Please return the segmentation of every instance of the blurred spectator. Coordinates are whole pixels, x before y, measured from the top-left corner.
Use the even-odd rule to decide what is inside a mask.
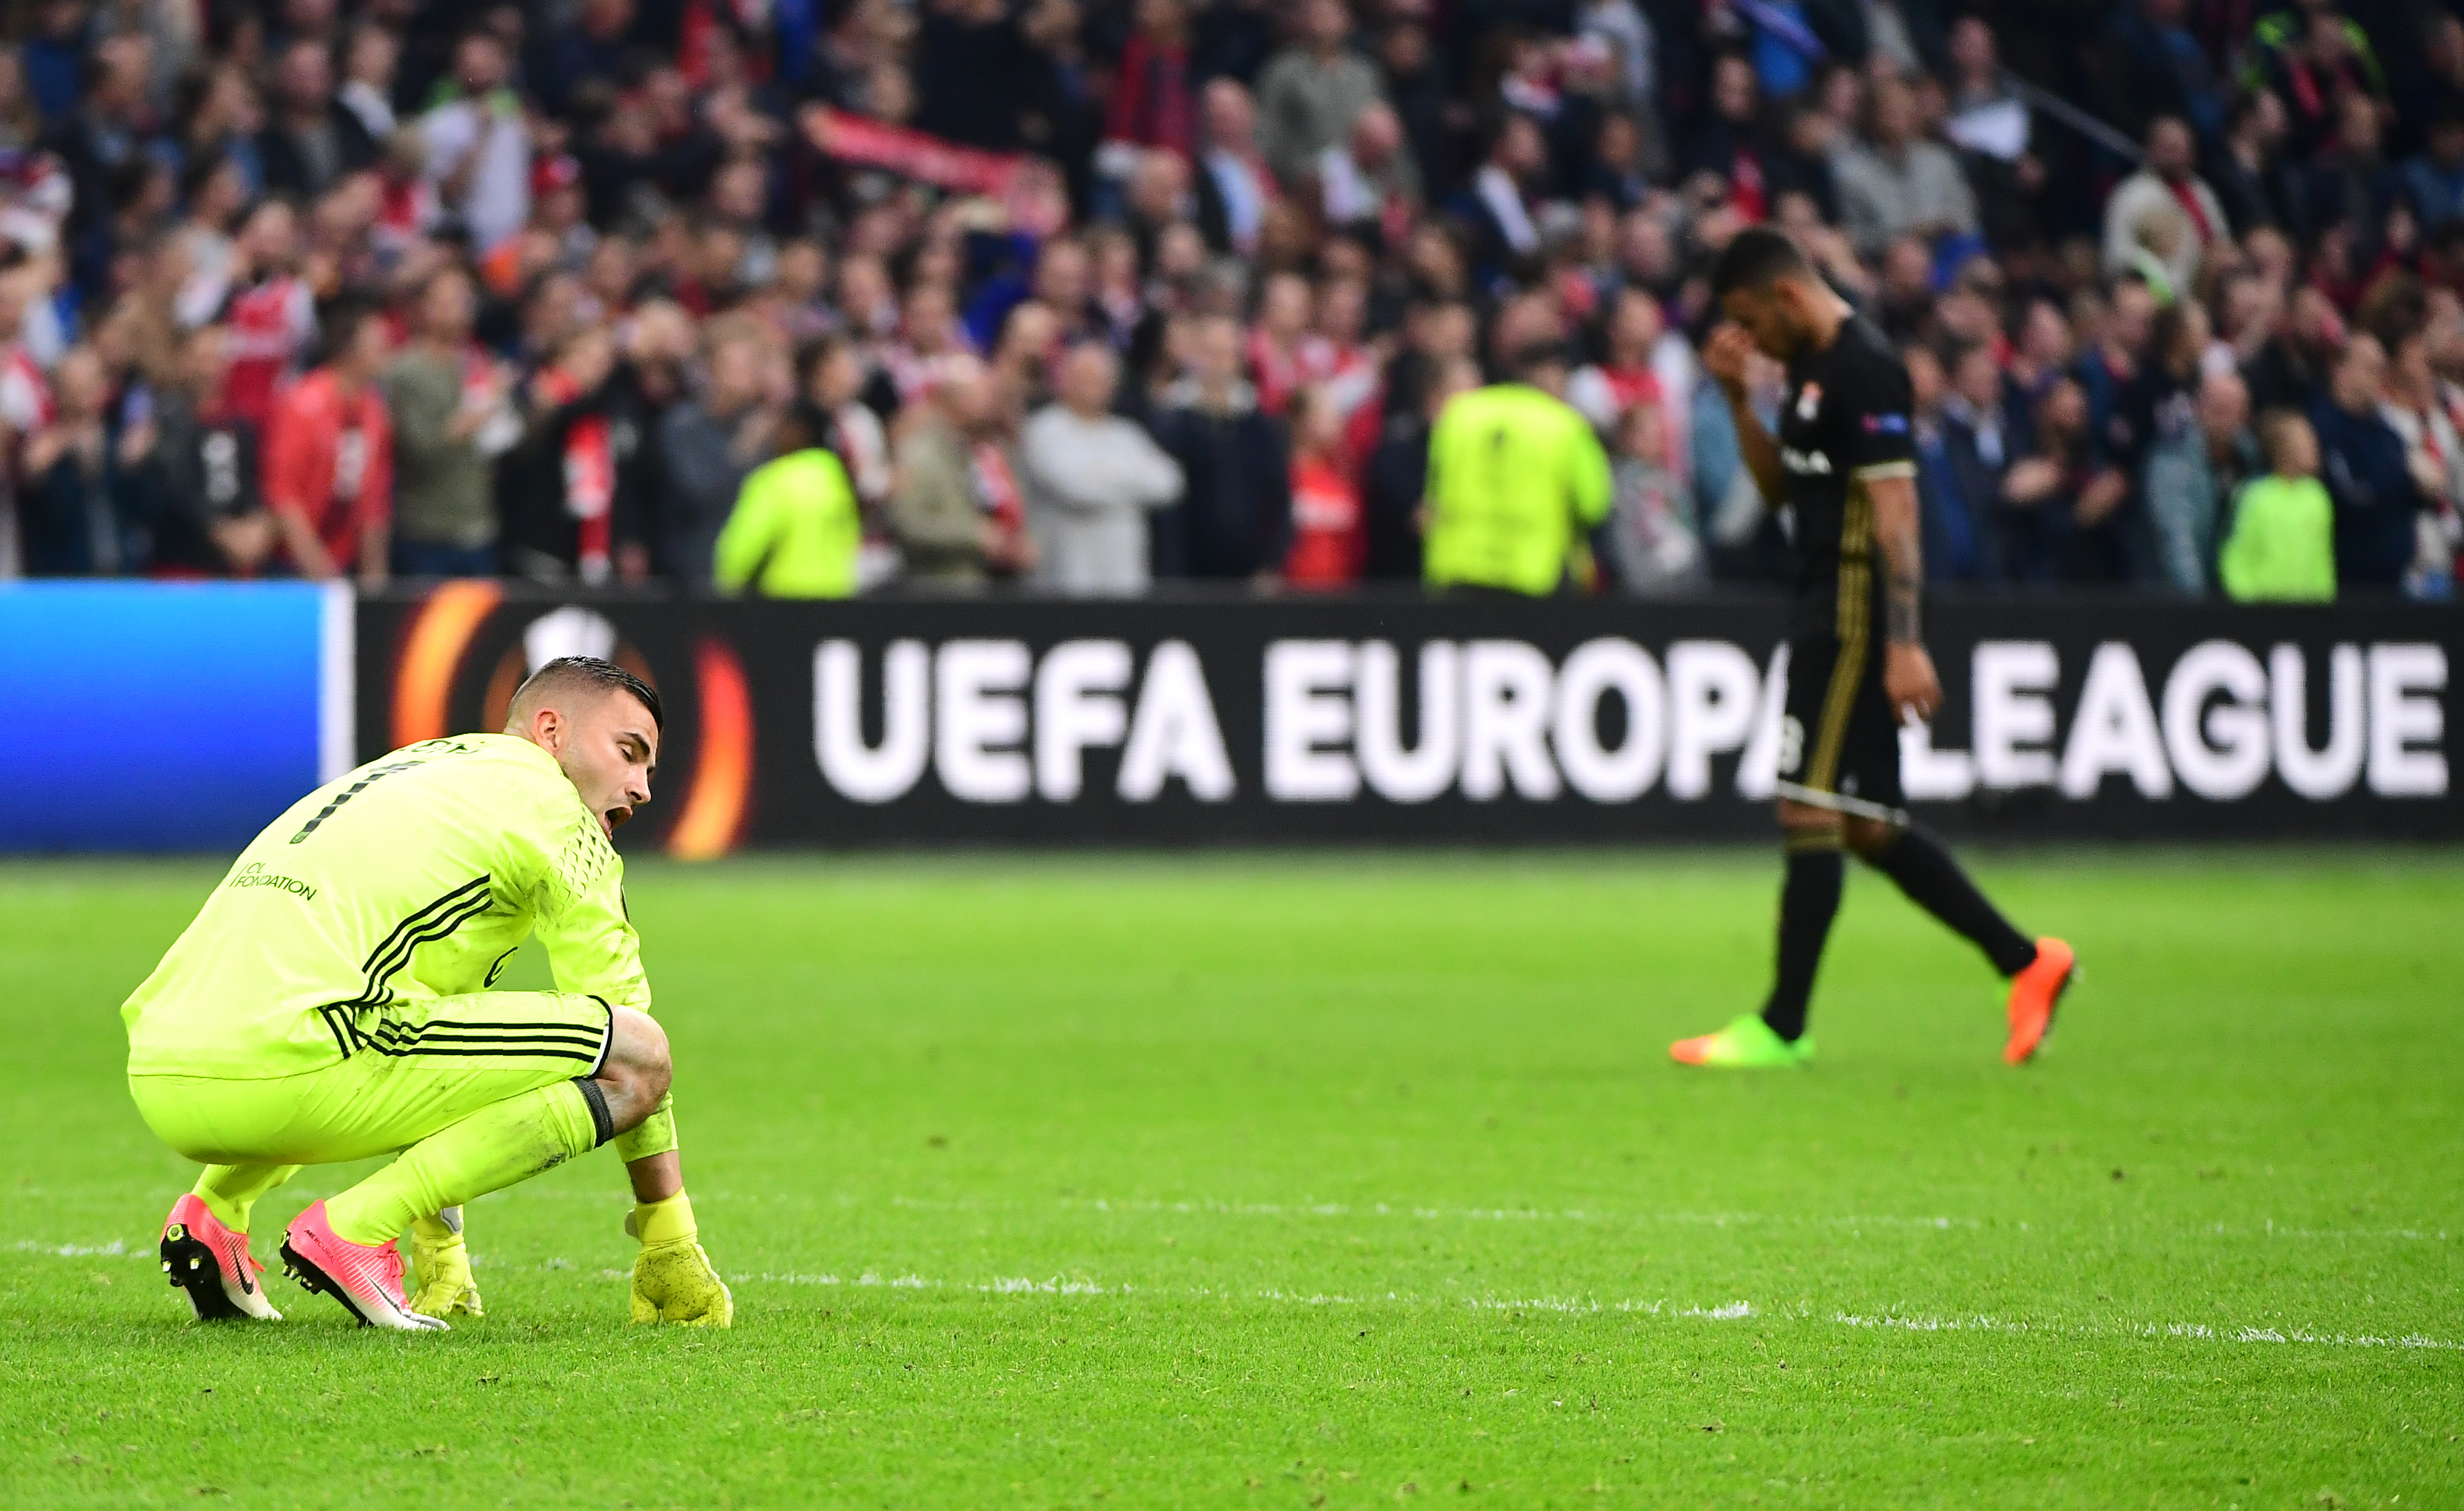
[[[451,266],[431,276],[418,293],[416,337],[385,370],[383,383],[392,423],[394,455],[393,572],[409,577],[487,576],[496,571],[496,524],[492,489],[494,461],[519,438],[520,422],[511,410],[508,375],[471,341],[476,301],[471,278]]]
[[[323,194],[344,174],[370,166],[378,153],[376,144],[359,116],[335,99],[332,58],[324,41],[303,37],[293,40],[279,55],[271,120],[257,141],[267,188],[274,192],[310,197]]]
[[[1766,218],[1769,207],[1766,181],[1758,146],[1760,107],[1753,65],[1742,56],[1728,53],[1713,60],[1710,80],[1710,111],[1696,135],[1687,158],[1687,172],[1712,174],[1725,188],[1730,201],[1749,222]]]
[[[925,131],[964,144],[997,150],[1015,150],[1022,143],[1022,126],[1038,77],[1037,59],[1024,35],[1021,14],[1014,16],[1002,0],[950,0],[944,4],[922,7],[913,82],[917,106],[914,123]]]
[[[1276,425],[1261,411],[1255,388],[1242,377],[1243,359],[1239,324],[1227,316],[1199,319],[1189,336],[1189,375],[1168,389],[1154,427],[1155,439],[1181,470],[1185,486],[1177,504],[1155,516],[1155,567],[1160,576],[1239,581],[1270,575],[1282,567],[1293,528],[1293,467]]]
[[[2150,450],[2189,433],[2195,424],[2196,397],[2210,346],[2211,327],[2203,305],[2181,300],[2159,309],[2149,323],[2145,357],[2119,398],[2131,442],[2112,444],[2117,463],[2140,467]]]
[[[1384,434],[1368,462],[1364,503],[1366,543],[1363,574],[1369,580],[1419,582],[1423,575],[1421,538],[1429,448],[1434,424],[1449,401],[1481,386],[1478,367],[1467,355],[1439,358],[1419,391],[1418,409],[1398,411],[1390,403]]]
[[[1624,103],[1647,111],[1657,109],[1660,82],[1656,34],[1651,21],[1635,0],[1582,0],[1575,18],[1575,31],[1580,38],[1595,38],[1605,48],[1619,97]]]
[[[878,414],[863,401],[868,373],[857,344],[842,335],[825,338],[812,348],[806,364],[805,398],[825,423],[820,442],[839,456],[861,505],[875,509],[888,500],[893,480],[888,435]],[[972,358],[960,348],[955,317],[945,297],[937,301],[911,297],[911,313],[925,318],[920,323],[935,333],[920,348],[912,344],[894,355],[907,381],[893,377],[902,402],[930,394]]]
[[[72,108],[60,114],[45,111],[52,127],[43,144],[68,171],[74,191],[65,229],[73,245],[90,263],[115,206],[114,176],[138,160],[153,125],[147,100],[148,46],[141,35],[121,35],[98,41],[79,62],[82,88]]]
[[[1918,488],[1926,582],[1931,585],[1993,583],[2000,577],[1999,505],[2001,477],[2007,466],[2006,440],[2000,415],[2000,377],[1989,347],[1973,346],[1957,359],[1955,391],[1930,349],[1918,345],[1903,352],[1911,382]]]
[[[1668,466],[1664,413],[1657,402],[1629,405],[1613,430],[1612,469],[1613,498],[1603,536],[1608,567],[1618,589],[1630,595],[1645,596],[1680,591],[1701,585],[1707,579],[1706,560],[1697,533],[1691,496],[1681,476]]]
[[[166,236],[187,266],[173,311],[182,325],[195,327],[214,319],[230,295],[238,261],[232,228],[250,200],[247,180],[236,158],[224,154],[198,159],[190,164],[182,181],[187,215]]]
[[[1396,112],[1383,102],[1375,102],[1361,109],[1343,143],[1324,149],[1316,161],[1316,174],[1322,190],[1324,221],[1331,228],[1365,227],[1374,230],[1382,244],[1399,244],[1420,196],[1419,179]]]
[[[1225,76],[1245,80],[1256,77],[1273,52],[1276,21],[1267,0],[1221,0],[1199,11],[1193,30],[1193,64],[1197,77],[1203,81]]]
[[[1194,153],[1196,139],[1195,81],[1192,75],[1185,0],[1136,0],[1133,30],[1123,50],[1106,130],[1107,140],[1167,149],[1185,159]]]
[[[531,141],[518,96],[509,86],[508,62],[503,42],[490,32],[472,32],[455,45],[451,81],[418,123],[427,148],[427,171],[445,209],[460,218],[475,247],[484,253],[521,228],[529,218]]]
[[[1766,173],[1774,220],[1787,220],[1783,195],[1802,195],[1813,222],[1827,229],[1838,219],[1840,203],[1836,174],[1838,142],[1837,123],[1828,113],[1801,103],[1789,109],[1784,135],[1771,148]],[[1824,261],[1823,250],[1807,247],[1808,255]]]
[[[2212,188],[2233,233],[2244,236],[2262,227],[2283,230],[2296,222],[2296,192],[2281,154],[2288,128],[2283,104],[2274,93],[2262,90],[2241,96],[2232,108],[2222,150],[2213,156]]]
[[[2244,485],[2235,500],[2232,530],[2221,550],[2219,575],[2226,593],[2237,601],[2328,601],[2336,597],[2339,578],[2333,504],[2317,478],[2320,450],[2309,422],[2294,411],[2275,411],[2260,424],[2268,456],[2268,474]]]
[[[1639,405],[1660,411],[1658,460],[1682,475],[1684,465],[1683,448],[1674,442],[1687,407],[1661,374],[1671,354],[1662,349],[1667,334],[1660,302],[1645,291],[1630,286],[1619,291],[1610,306],[1605,325],[1606,348],[1601,361],[1581,367],[1569,381],[1566,399],[1605,434],[1617,434],[1627,414]],[[1681,362],[1690,362],[1682,352],[1675,354]]]
[[[537,581],[596,585],[610,581],[615,571],[620,457],[609,387],[617,360],[613,331],[603,325],[583,325],[561,336],[548,361],[525,385],[521,442],[498,463],[497,477],[504,501],[503,550],[507,571]]]
[[[314,290],[297,273],[298,246],[296,217],[287,202],[266,199],[244,220],[231,257],[232,291],[221,315],[230,331],[229,402],[239,414],[265,427],[279,385],[290,376],[318,333]]]
[[[1401,19],[1387,26],[1377,49],[1387,100],[1394,105],[1403,124],[1412,156],[1431,194],[1453,182],[1457,166],[1453,149],[1460,112],[1460,101],[1450,99],[1446,68],[1434,48],[1426,26]]]
[[[1351,19],[1343,0],[1303,0],[1300,41],[1275,55],[1258,78],[1257,88],[1261,147],[1274,173],[1285,182],[1294,182],[1311,171],[1320,153],[1342,143],[1362,111],[1379,99],[1380,81],[1375,69],[1348,46]]]
[[[253,578],[267,565],[278,544],[275,522],[265,507],[259,482],[261,462],[258,431],[229,407],[226,391],[228,335],[221,325],[208,323],[180,337],[178,364],[169,380],[152,388],[152,416],[128,422],[119,443],[125,515],[143,521],[149,535],[148,569],[155,576]]]
[[[2217,194],[2194,172],[2198,150],[2188,122],[2176,117],[2159,117],[2149,128],[2143,167],[2117,188],[2105,206],[2102,255],[2108,274],[2161,272],[2166,289],[2187,297],[2207,249],[2232,233]]]
[[[377,586],[386,581],[392,507],[392,441],[390,421],[379,382],[390,353],[383,313],[371,307],[357,306],[336,313],[328,325],[329,360],[283,391],[265,429],[263,488],[292,567],[302,576],[326,581],[354,571],[363,585]]]
[[[2145,472],[2145,490],[2158,567],[2165,585],[2184,595],[2203,596],[2215,589],[2220,531],[2243,484],[2258,475],[2260,464],[2258,441],[2251,430],[2248,388],[2236,373],[2227,371],[2203,378],[2197,393],[2194,426],[2159,442],[2150,454]]]
[[[86,50],[91,38],[87,11],[78,0],[44,0],[35,8],[33,33],[24,45],[23,62],[30,92],[43,121],[55,123],[73,112],[77,102]]]
[[[2405,186],[2413,210],[2423,226],[2431,232],[2464,218],[2464,101],[2451,102],[2428,123],[2425,148],[2406,162],[2403,170]]]
[[[1331,352],[1312,332],[1312,292],[1307,279],[1297,273],[1278,273],[1265,279],[1245,354],[1248,373],[1254,381],[1257,403],[1268,415],[1281,418],[1292,393],[1304,383],[1328,376]]]
[[[41,304],[41,264],[25,264],[0,273],[0,434],[16,440],[52,422],[55,397],[45,365],[36,357],[36,343],[31,338],[33,319]]]
[[[659,421],[658,440],[665,484],[657,538],[650,550],[657,569],[697,586],[712,583],[715,544],[748,475],[769,456],[785,398],[786,375],[764,369],[772,366],[753,336],[739,328],[715,333],[709,350],[707,374],[700,395],[669,410]]]
[[[1944,402],[1945,437],[1962,499],[1977,530],[1972,581],[1999,585],[2012,580],[2008,547],[2012,473],[2035,443],[2029,389],[1999,367],[1992,345],[1978,342],[1958,357],[1950,372],[1950,389]]]
[[[2399,586],[2415,556],[2417,522],[2424,503],[2402,437],[2381,412],[2387,374],[2387,354],[2374,336],[2356,333],[2332,370],[2326,394],[2312,408],[2309,424],[2315,434],[2321,474],[2334,506],[2334,560],[2339,589],[2391,590]]]
[[[0,150],[21,151],[34,146],[43,129],[43,118],[26,76],[23,52],[19,48],[0,46]]]
[[[854,593],[862,531],[855,493],[838,457],[822,444],[827,419],[808,404],[790,414],[779,427],[779,456],[748,474],[714,548],[715,579],[720,590],[789,598],[845,598]]]
[[[2343,323],[2325,295],[2314,288],[2304,287],[2294,292],[2285,314],[2255,353],[2244,361],[2244,375],[2251,389],[2254,411],[2262,413],[2280,408],[2306,413],[2323,388],[2328,367],[2344,340]]]
[[[1283,568],[1283,579],[1296,588],[1322,589],[1349,587],[1359,580],[1365,540],[1361,495],[1352,471],[1342,411],[1327,387],[1313,384],[1297,390],[1290,407],[1291,464],[1288,486],[1291,545]]]
[[[77,346],[65,355],[57,370],[55,413],[27,442],[22,463],[27,483],[19,508],[25,568],[30,575],[58,577],[111,576],[130,569],[142,562],[142,543],[136,522],[123,516],[115,474],[120,460],[113,454],[103,413],[110,396],[109,373],[92,346]]]
[[[2189,0],[2122,0],[2112,7],[2102,41],[2101,64],[2094,69],[2097,114],[2135,138],[2143,137],[2153,116],[2169,115],[2188,120],[2202,138],[2212,142],[2221,127],[2221,105],[2213,64],[2185,22],[2191,9]]]
[[[2034,423],[2035,454],[2014,462],[2004,481],[2006,561],[2013,582],[2046,587],[2069,580],[2111,581],[2113,565],[2109,557],[2082,562],[2079,538],[2112,520],[2127,501],[2131,483],[2123,472],[2099,456],[2091,439],[2089,405],[2079,381],[2066,376],[2057,380],[2038,402]]]
[[[1054,590],[1071,596],[1125,595],[1145,592],[1151,579],[1147,515],[1175,501],[1183,490],[1181,468],[1136,425],[1111,412],[1118,378],[1116,359],[1100,344],[1083,344],[1069,350],[1060,367],[1059,401],[1036,411],[1021,433],[1021,461],[1031,526],[1037,539],[1040,581]]]
[[[2092,330],[2083,331],[2091,343],[2074,368],[2088,406],[2089,442],[2101,459],[2128,477],[2134,477],[2149,440],[2146,408],[2134,401],[2149,387],[2143,370],[2147,361],[2159,303],[2153,292],[2142,278],[2123,276],[2111,281],[2105,304]]]
[[[619,328],[619,356],[601,395],[609,423],[609,442],[616,468],[613,537],[616,571],[620,580],[636,584],[649,578],[662,564],[669,508],[665,449],[661,441],[665,417],[687,399],[687,369],[697,344],[689,321],[672,301],[644,301]]]
[[[563,112],[577,88],[593,82],[611,83],[622,78],[633,41],[632,33],[637,12],[631,0],[583,0],[569,25],[555,27],[535,50],[527,71],[530,82],[549,109]]]
[[[1453,208],[1472,233],[1470,258],[1475,278],[1485,289],[1494,289],[1500,282],[1527,278],[1538,266],[1542,239],[1526,194],[1540,183],[1549,166],[1547,145],[1538,126],[1525,115],[1509,115],[1496,127],[1486,157]]]
[[[2365,100],[2376,110],[2386,95],[2385,76],[2365,29],[2340,12],[2333,0],[2302,0],[2261,19],[2253,33],[2243,77],[2246,87],[2270,89],[2287,103],[2291,115],[2293,153],[2307,158],[2334,134],[2339,102],[2349,98]],[[2178,9],[2184,0],[2168,0]]]
[[[369,20],[352,29],[342,63],[343,81],[335,96],[336,102],[351,115],[367,144],[380,146],[391,137],[399,124],[391,96],[402,45],[394,33],[383,25]]]
[[[2426,289],[2410,275],[2391,274],[2382,278],[2363,306],[2362,321],[2388,352],[2380,414],[2405,444],[2406,460],[2424,510],[2416,522],[2417,546],[2406,586],[2414,596],[2445,597],[2452,591],[2454,556],[2459,540],[2464,540],[2464,443],[2431,362],[2432,317]]]
[[[1928,240],[1944,234],[1973,233],[1978,227],[1975,201],[1953,155],[1939,144],[1920,139],[1915,95],[1897,79],[1883,79],[1873,90],[1868,139],[1846,147],[1835,166],[1845,229],[1860,256],[1876,256],[1892,241],[1910,234]]]
[[[2321,235],[2341,227],[2356,245],[2373,246],[2404,191],[2404,179],[2383,153],[2384,122],[2378,106],[2368,98],[2357,94],[2344,96],[2336,107],[2336,128],[2329,145],[2319,152],[2299,180],[2300,216],[2311,235]]]
[[[1254,110],[1248,92],[1235,79],[1216,79],[1206,86],[1202,97],[1204,149],[1198,189],[1199,226],[1210,247],[1247,257],[1255,251],[1267,210],[1277,198],[1278,189],[1272,170],[1255,144]]]
[[[2464,101],[2464,20],[2450,11],[2426,10],[2417,13],[2419,45],[2418,54],[2393,82],[2397,117],[2409,145],[2419,146],[2426,133],[2442,118],[2453,116]]]
[[[904,581],[914,586],[961,590],[979,589],[995,574],[1013,575],[1032,567],[1031,540],[1024,533],[1001,432],[1001,416],[991,375],[979,362],[963,358],[934,390],[897,449],[896,482],[888,506],[889,527],[905,559]]]

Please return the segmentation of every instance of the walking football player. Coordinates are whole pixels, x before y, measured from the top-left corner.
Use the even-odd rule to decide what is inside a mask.
[[[131,1093],[146,1123],[173,1149],[208,1168],[165,1222],[161,1258],[201,1319],[275,1319],[248,1243],[253,1205],[303,1167],[399,1154],[386,1167],[297,1216],[280,1245],[288,1269],[309,1290],[331,1295],[368,1326],[441,1331],[449,1315],[481,1315],[459,1214],[464,1202],[538,1175],[613,1139],[637,1201],[626,1227],[642,1242],[632,1275],[632,1319],[730,1326],[733,1300],[702,1251],[682,1180],[669,1093],[671,1065],[625,906],[612,831],[649,799],[663,718],[655,691],[607,661],[576,657],[548,662],[517,690],[505,732],[432,740],[400,749],[303,798],[251,844],[157,968],[124,1005]],[[507,959],[536,928],[560,989],[540,992],[489,990]],[[420,1291],[407,1299],[398,1239],[409,1231]]]
[[[1779,749],[1778,814],[1786,848],[1774,981],[1763,1011],[1670,1048],[1679,1062],[1735,1069],[1803,1065],[1815,1049],[1805,1031],[1810,992],[1843,885],[1843,848],[1892,878],[1911,900],[1978,945],[2010,984],[2005,1060],[2019,1065],[2036,1053],[2074,972],[2074,951],[2060,940],[2026,938],[1982,895],[1941,843],[1903,813],[1897,727],[1932,717],[1942,692],[1922,634],[1922,561],[1909,377],[1883,336],[1831,289],[1786,236],[1765,227],[1738,233],[1713,268],[1713,292],[1727,319],[1707,341],[1703,363],[1726,393],[1746,460],[1764,495],[1791,511],[1799,569],[1789,639],[1787,701]],[[1787,366],[1778,436],[1772,436],[1748,406],[1747,366],[1753,347]]]

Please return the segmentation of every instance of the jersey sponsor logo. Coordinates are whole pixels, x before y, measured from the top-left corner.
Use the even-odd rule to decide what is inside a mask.
[[[1800,391],[1795,407],[1795,413],[1801,421],[1811,422],[1818,413],[1823,391],[1819,383],[1807,383]]]
[[[1907,434],[1910,428],[1907,416],[1896,413],[1867,414],[1862,420],[1862,428],[1868,434]]]
[[[1826,454],[1817,451],[1808,452],[1791,448],[1782,448],[1781,456],[1784,467],[1792,473],[1810,476],[1830,476],[1834,469]]]
[[[224,883],[226,889],[240,889],[269,887],[298,897],[304,900],[313,901],[318,895],[318,887],[291,877],[268,873],[263,862],[252,862]]]

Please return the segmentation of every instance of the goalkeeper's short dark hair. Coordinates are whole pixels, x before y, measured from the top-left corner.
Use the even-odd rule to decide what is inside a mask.
[[[563,656],[549,661],[533,673],[517,688],[511,706],[519,707],[526,700],[567,690],[588,690],[627,693],[641,702],[650,714],[655,727],[663,731],[663,706],[657,691],[642,678],[605,659],[588,656]]]
[[[1775,229],[1759,226],[1739,231],[1718,256],[1711,273],[1711,291],[1715,300],[1740,290],[1759,292],[1782,278],[1815,278],[1814,268],[1792,239]]]

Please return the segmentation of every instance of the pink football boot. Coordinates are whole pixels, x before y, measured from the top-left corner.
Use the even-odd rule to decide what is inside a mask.
[[[248,1320],[278,1321],[282,1315],[267,1301],[258,1278],[265,1267],[251,1256],[246,1234],[232,1232],[215,1218],[201,1198],[192,1192],[182,1195],[170,1211],[162,1232],[159,1254],[170,1285],[185,1292],[199,1321]]]
[[[280,1249],[287,1272],[307,1291],[334,1296],[364,1324],[407,1331],[450,1330],[444,1321],[410,1311],[404,1291],[405,1263],[396,1244],[363,1245],[341,1238],[330,1228],[324,1201],[316,1201],[291,1223]]]

